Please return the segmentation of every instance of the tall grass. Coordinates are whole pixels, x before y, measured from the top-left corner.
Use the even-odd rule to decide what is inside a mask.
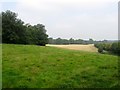
[[[56,48],[54,47],[44,47],[32,45],[21,45],[7,44],[3,44],[2,71],[3,80],[2,81],[3,88],[108,88],[117,87],[118,85],[118,57],[116,56],[110,55],[106,55],[95,53],[80,51],[69,50]]]

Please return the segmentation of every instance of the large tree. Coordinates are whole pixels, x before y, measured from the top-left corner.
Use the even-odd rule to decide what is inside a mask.
[[[46,33],[45,26],[41,24],[38,24],[33,26],[29,24],[24,25],[24,22],[21,20],[17,18],[17,14],[8,10],[6,12],[2,12],[2,24],[3,34],[2,32],[3,43],[7,43],[22,44],[35,44],[45,46],[45,45],[48,41],[48,37],[47,39],[48,35]]]
[[[23,25],[25,23],[19,19],[17,19],[17,14],[8,10],[6,12],[2,12],[2,35],[3,43],[25,43],[25,30]]]

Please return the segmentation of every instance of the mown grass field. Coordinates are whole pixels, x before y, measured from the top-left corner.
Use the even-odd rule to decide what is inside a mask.
[[[3,50],[2,57],[2,84],[3,88],[108,88],[117,87],[118,85],[118,57],[116,56],[111,55],[107,55],[96,53],[81,51],[70,50],[53,47],[48,47],[50,46],[44,47],[32,45],[21,45],[7,44],[3,44],[2,47],[2,52]]]

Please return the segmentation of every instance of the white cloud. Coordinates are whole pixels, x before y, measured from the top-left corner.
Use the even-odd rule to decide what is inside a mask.
[[[95,8],[100,7],[106,4],[107,3],[114,2],[112,3],[116,3],[119,1],[117,0],[16,0],[18,1],[21,6],[22,4],[22,7],[26,7],[42,10],[42,9],[45,10],[55,9],[58,8],[56,9],[63,7],[63,8],[66,7],[73,7],[82,8],[80,7],[87,8],[93,8],[91,9]]]
[[[14,11],[18,13],[19,17],[20,18],[27,23],[30,22],[28,23],[34,24],[41,23],[45,24],[47,31],[50,37],[51,36],[57,38],[57,37],[68,38],[72,37],[77,38],[87,38],[91,37],[97,39],[117,39],[117,4],[118,0],[18,0],[16,7],[17,8],[11,9]]]

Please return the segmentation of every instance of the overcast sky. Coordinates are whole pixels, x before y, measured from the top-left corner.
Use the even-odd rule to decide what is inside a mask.
[[[45,25],[49,37],[57,38],[59,37],[68,39],[70,38],[79,39],[77,38],[86,39],[92,38],[95,40],[102,40],[107,39],[111,40],[118,39],[118,1],[120,0],[1,0],[0,2],[2,11],[9,10],[18,13],[18,18],[22,19],[25,23],[29,23],[33,25],[36,24],[40,23]]]

